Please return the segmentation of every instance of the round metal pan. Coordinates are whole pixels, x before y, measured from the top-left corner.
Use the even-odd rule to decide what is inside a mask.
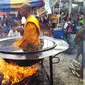
[[[0,39],[0,57],[4,59],[8,62],[15,62],[20,65],[26,65],[24,66],[29,65],[36,63],[40,61],[44,58],[48,56],[44,55],[44,57],[42,53],[45,52],[46,54],[46,52],[51,50],[55,48],[56,47],[56,43],[54,41],[47,39],[46,39],[42,37],[40,37],[41,41],[40,47],[41,47],[39,50],[33,51],[24,52],[23,49],[19,48],[17,50],[17,47],[13,47],[12,43],[13,45],[13,42],[17,41],[20,37],[8,37],[10,38],[6,38]],[[31,57],[34,56],[36,57]]]

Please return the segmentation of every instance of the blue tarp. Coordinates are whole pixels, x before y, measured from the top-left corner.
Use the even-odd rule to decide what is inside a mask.
[[[10,2],[10,0],[0,0],[0,5],[3,4],[9,4]]]
[[[9,5],[10,0],[0,0],[0,9],[4,9],[3,8],[9,9],[10,7],[10,3]]]
[[[44,6],[44,3],[40,1],[38,2],[31,2],[31,7],[40,7]]]
[[[10,10],[8,9],[12,10],[11,6],[9,5],[11,4],[10,1],[11,0],[0,0],[0,10]],[[31,7],[40,7],[44,6],[44,1],[42,0],[30,0],[31,5]],[[17,4],[17,3],[16,2],[16,4]],[[14,9],[13,8],[13,10],[14,10]],[[28,0],[28,1],[29,1],[29,0]]]

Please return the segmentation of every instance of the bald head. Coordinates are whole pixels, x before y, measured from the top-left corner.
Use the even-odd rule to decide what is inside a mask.
[[[23,16],[28,17],[26,16],[30,15],[31,11],[30,3],[23,3],[20,8],[20,14]]]
[[[24,10],[30,11],[31,7],[30,8],[30,3],[23,3],[21,6],[21,8],[26,9]]]

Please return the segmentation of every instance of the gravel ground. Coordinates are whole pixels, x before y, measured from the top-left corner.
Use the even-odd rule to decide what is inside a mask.
[[[74,54],[70,54],[70,55],[63,53],[60,54],[56,56],[60,58],[60,62],[53,65],[54,71],[54,85],[83,85],[83,81],[79,78],[77,76],[73,75],[69,68],[70,62],[71,64],[76,55]],[[47,57],[44,61],[45,67],[47,71],[48,73],[49,71],[49,64],[48,59]],[[53,62],[57,61],[55,60],[57,59],[53,59]]]

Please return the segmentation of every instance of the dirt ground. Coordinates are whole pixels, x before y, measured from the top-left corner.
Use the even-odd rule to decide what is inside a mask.
[[[54,71],[53,70],[54,74],[54,85],[85,85],[82,80],[83,79],[78,78],[77,76],[73,75],[70,69],[69,68],[70,63],[72,62],[76,55],[74,54],[69,55],[64,53],[62,53],[56,56],[60,58],[60,62],[53,65]],[[49,63],[48,58],[45,58],[44,63],[46,69],[49,73]],[[58,61],[55,59],[53,59],[53,62]]]

